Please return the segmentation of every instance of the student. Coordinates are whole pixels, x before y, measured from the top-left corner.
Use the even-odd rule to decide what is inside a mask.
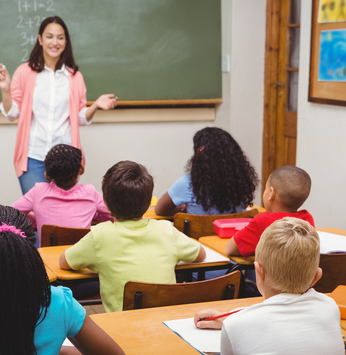
[[[177,180],[169,190],[160,199],[155,208],[156,215],[172,215],[178,212],[183,211],[193,214],[206,214],[210,215],[235,213],[244,211],[248,205],[252,205],[255,190],[258,184],[257,174],[238,144],[229,133],[219,128],[213,127],[206,127],[196,133],[193,139],[194,148],[194,154],[189,161],[186,168],[188,173]]]
[[[38,182],[46,182],[44,175],[44,159],[47,152],[56,144],[65,143],[81,148],[79,133],[79,125],[86,125],[91,123],[94,114],[98,108],[110,110],[116,106],[117,97],[111,94],[100,96],[90,107],[86,107],[86,90],[83,78],[74,60],[71,41],[67,27],[63,20],[57,16],[51,16],[44,19],[40,25],[36,43],[30,54],[29,61],[20,65],[14,73],[12,82],[9,74],[5,66],[0,63],[0,87],[2,94],[1,112],[11,121],[19,118],[14,157],[15,170],[20,183],[23,195],[27,192]]]
[[[73,348],[64,348],[64,354],[104,354],[125,355],[118,345],[86,315],[84,308],[73,298],[70,289],[50,286],[44,265],[41,258],[34,245],[30,223],[24,214],[10,207],[0,206],[0,281],[1,285],[0,298],[1,327],[0,336],[0,353],[8,355],[26,354],[49,355],[58,354],[64,340],[67,336],[80,352]]]
[[[222,329],[221,336],[221,355],[270,354],[287,355],[291,354],[304,355],[308,354],[323,355],[327,354],[344,355],[345,351],[340,328],[340,312],[333,299],[310,288],[322,277],[322,271],[319,267],[320,248],[319,237],[314,228],[308,223],[300,219],[290,217],[286,217],[271,224],[264,232],[257,246],[255,266],[257,283],[258,288],[266,300],[227,317],[212,321],[203,321],[203,319],[222,314],[214,310],[205,310],[197,313],[194,320],[197,328],[207,328]]]
[[[265,190],[263,194],[263,201],[266,212],[256,215],[247,227],[236,233],[229,241],[226,246],[226,253],[229,255],[242,255],[244,258],[254,254],[256,246],[264,230],[273,222],[286,216],[291,217],[299,218],[308,222],[314,227],[314,222],[313,218],[309,212],[305,210],[298,211],[299,207],[304,203],[309,195],[311,187],[311,181],[310,177],[304,170],[294,166],[284,166],[275,170],[270,176],[267,181]]]
[[[100,221],[114,220],[104,203],[102,194],[97,191],[93,185],[89,184],[77,184],[79,178],[84,172],[84,167],[82,164],[82,153],[80,149],[64,144],[60,144],[52,148],[48,153],[45,159],[45,165],[46,171],[44,175],[50,183],[36,183],[33,188],[16,202],[11,206],[25,213],[34,222],[35,220],[40,240],[41,238],[41,228],[43,224],[50,224],[68,227],[85,228],[89,228],[93,219]],[[35,219],[29,213],[33,210]]]
[[[86,267],[98,272],[100,281],[100,291],[103,304],[107,312],[118,311],[122,310],[124,284],[129,280],[162,283],[175,283],[175,265],[182,260],[188,262],[199,262],[204,260],[206,255],[203,247],[197,242],[175,229],[169,221],[146,219],[141,218],[147,210],[151,202],[153,187],[153,179],[144,166],[130,161],[120,161],[107,171],[103,179],[102,188],[106,204],[116,220],[114,223],[107,222],[91,227],[91,232],[60,256],[60,267],[64,269],[81,269]]]

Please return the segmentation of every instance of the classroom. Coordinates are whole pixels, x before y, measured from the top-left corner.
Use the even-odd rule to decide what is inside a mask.
[[[346,105],[309,102],[312,28],[312,11],[314,0],[221,0],[221,56],[226,62],[222,69],[222,102],[211,107],[176,107],[167,105],[159,108],[129,107],[105,111],[99,109],[95,114],[92,125],[80,127],[81,142],[86,158],[86,170],[79,180],[83,184],[93,184],[100,193],[102,177],[110,166],[121,160],[131,160],[144,165],[154,179],[153,196],[161,197],[176,180],[184,174],[184,168],[193,151],[192,138],[197,131],[207,126],[221,128],[229,132],[239,144],[257,173],[260,180],[268,178],[266,171],[274,164],[268,160],[274,157],[268,153],[268,147],[275,139],[269,126],[276,123],[269,120],[276,115],[271,113],[268,92],[268,82],[270,74],[270,36],[274,31],[269,22],[274,20],[274,12],[284,3],[288,2],[300,12],[300,29],[297,47],[299,51],[299,69],[295,78],[297,125],[295,165],[307,171],[312,181],[311,194],[302,207],[313,214],[316,228],[331,227],[346,230],[346,220],[343,215],[343,190],[346,173],[346,141],[344,137],[346,130]],[[10,205],[22,196],[21,190],[13,166],[13,155],[18,124],[10,122],[0,113],[0,159],[2,163],[0,205]],[[254,204],[262,207],[263,181],[261,181],[255,193]],[[119,314],[113,320],[121,322]],[[220,310],[228,310],[225,304]],[[181,308],[182,315],[188,311]],[[281,84],[277,82],[277,91]],[[190,353],[184,348],[183,353]]]

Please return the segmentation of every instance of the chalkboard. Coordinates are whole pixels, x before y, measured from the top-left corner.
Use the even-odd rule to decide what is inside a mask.
[[[39,24],[45,17],[59,15],[65,22],[69,30],[76,62],[85,79],[88,100],[95,100],[100,94],[113,93],[121,100],[179,100],[214,99],[222,97],[221,80],[221,0],[0,0],[0,14],[1,48],[0,61],[6,65],[11,75],[19,64],[27,60],[37,36]]]

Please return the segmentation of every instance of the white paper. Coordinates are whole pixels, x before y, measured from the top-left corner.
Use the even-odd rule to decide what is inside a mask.
[[[337,251],[346,252],[346,236],[320,231],[318,231],[318,232],[320,239],[320,253],[324,254],[326,253],[333,252]]]
[[[226,261],[230,262],[230,259],[211,249],[203,245],[204,248],[206,252],[206,259],[201,263],[213,263],[222,261]],[[177,264],[179,265],[186,264],[191,264],[183,261],[181,261]]]
[[[66,338],[62,345],[62,346],[66,346],[73,347],[74,346],[70,341],[68,338]]]
[[[220,353],[221,330],[212,330],[200,329],[196,328],[194,322],[194,318],[186,318],[188,319],[183,319],[168,321],[164,321],[163,323],[182,338],[193,347],[200,352],[207,353]]]

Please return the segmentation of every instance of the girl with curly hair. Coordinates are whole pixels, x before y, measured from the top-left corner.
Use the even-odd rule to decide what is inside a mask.
[[[249,162],[239,145],[228,132],[216,127],[207,127],[197,132],[193,138],[194,148],[194,154],[188,162],[186,168],[187,174],[178,179],[168,191],[161,197],[156,206],[155,211],[157,215],[172,215],[178,212],[185,211],[192,214],[207,214],[211,215],[220,214],[227,214],[241,212],[245,210],[247,206],[251,206],[255,191],[259,181],[256,172]]]

